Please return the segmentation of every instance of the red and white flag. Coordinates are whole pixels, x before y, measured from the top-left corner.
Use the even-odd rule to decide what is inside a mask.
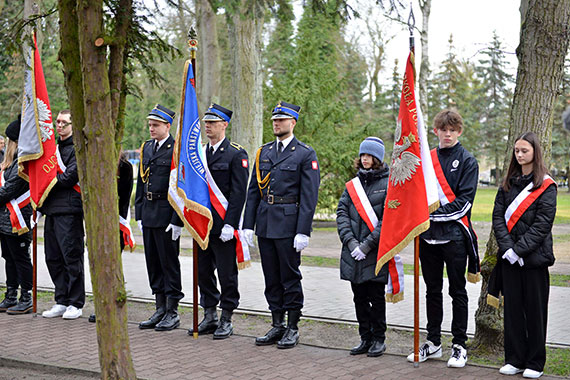
[[[21,126],[18,143],[19,175],[29,181],[31,202],[34,208],[40,207],[51,189],[57,181],[56,176],[58,168],[56,153],[56,145],[51,112],[45,80],[36,40],[34,34],[34,46],[28,49],[26,59],[27,65],[25,76],[24,96],[22,110]]]
[[[416,102],[414,86],[414,56],[411,52],[407,61],[405,74],[403,80],[400,109],[396,128],[387,196],[384,211],[377,261],[376,272],[379,272],[383,265],[389,261],[417,236],[429,228],[429,213],[439,207],[436,178],[431,160],[426,131],[423,125],[423,120],[419,106]]]

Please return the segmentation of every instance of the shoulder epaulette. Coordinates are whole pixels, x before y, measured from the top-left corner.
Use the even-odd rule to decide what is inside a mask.
[[[230,142],[230,145],[236,149],[236,150],[240,150],[244,149],[243,146],[239,145],[239,144],[234,142]]]
[[[261,145],[263,146],[267,146],[273,143],[275,141],[270,141],[264,144]]]
[[[303,142],[300,142],[299,140],[299,145],[303,146],[305,148],[310,150],[312,149],[311,146],[310,146],[307,144]]]

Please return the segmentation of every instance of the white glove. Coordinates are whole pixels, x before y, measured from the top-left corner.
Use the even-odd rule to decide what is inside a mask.
[[[359,247],[357,247],[351,252],[351,256],[357,261],[360,261],[366,258],[366,254],[363,253]]]
[[[172,240],[175,241],[180,237],[182,231],[182,227],[171,224],[169,224],[165,231],[166,232],[172,231]]]
[[[511,248],[507,250],[502,257],[504,259],[508,260],[512,265],[516,263],[519,259],[521,259],[515,252],[512,248]]]
[[[297,234],[294,238],[293,247],[297,250],[295,251],[300,252],[308,246],[309,242],[309,238],[307,235],[301,234]]]
[[[253,239],[254,235],[254,231],[251,229],[243,229],[243,238],[247,245],[252,247],[254,246]]]
[[[226,242],[230,240],[234,237],[234,229],[231,225],[225,224],[222,229],[220,236],[220,240],[224,242]]]
[[[519,258],[517,261],[520,266],[522,267],[524,266],[524,262],[523,258]]]
[[[141,231],[141,235],[143,233],[143,229],[142,220],[137,220],[137,222],[139,229]]]

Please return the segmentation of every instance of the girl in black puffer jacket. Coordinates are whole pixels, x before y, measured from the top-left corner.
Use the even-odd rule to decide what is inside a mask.
[[[7,206],[13,200],[17,199],[29,190],[29,184],[18,175],[17,141],[20,129],[20,119],[10,124],[6,130],[8,141],[4,160],[0,165],[0,175],[3,179],[0,189],[0,243],[3,257],[6,262],[6,279],[7,291],[4,299],[0,304],[0,312],[6,312],[10,314],[23,314],[31,312],[33,305],[30,292],[33,284],[33,272],[29,249],[31,238],[31,232],[29,232],[32,205],[28,204],[20,209],[22,221],[22,225],[13,224],[11,220],[11,213],[15,214],[19,207],[13,204],[10,211]],[[21,289],[19,303],[17,299],[18,286]]]
[[[509,375],[525,371],[523,376],[527,378],[539,378],[542,374],[546,357],[545,347],[549,290],[549,276],[548,267],[554,263],[553,244],[551,231],[556,211],[557,184],[547,175],[547,170],[543,163],[539,140],[534,133],[529,132],[522,135],[516,140],[510,165],[505,179],[496,196],[493,214],[493,228],[499,248],[496,272],[502,280],[499,285],[504,297],[504,330],[505,364],[499,372]]]
[[[382,161],[384,156],[384,146],[381,139],[374,137],[369,137],[360,144],[359,157],[355,162],[355,166],[358,171],[357,177],[378,221],[376,227],[371,231],[366,223],[359,214],[347,189],[342,195],[337,208],[337,226],[340,239],[343,244],[340,263],[340,273],[341,279],[350,281],[354,297],[355,308],[361,339],[361,343],[350,351],[351,355],[355,355],[367,353],[368,356],[380,356],[386,350],[385,339],[386,326],[385,303],[385,286],[388,280],[388,269],[386,264],[376,276],[375,272],[377,252],[387,187],[388,187],[389,171]]]

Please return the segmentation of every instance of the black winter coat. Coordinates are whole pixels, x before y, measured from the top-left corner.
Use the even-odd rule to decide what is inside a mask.
[[[131,163],[125,159],[121,159],[119,162],[118,175],[117,181],[118,189],[118,197],[119,215],[126,219],[128,214],[130,204],[130,200],[133,186],[133,168]]]
[[[378,170],[360,170],[357,174],[379,221],[375,229],[371,231],[358,213],[346,189],[341,196],[337,209],[337,226],[340,239],[343,245],[341,253],[340,268],[340,278],[358,284],[371,280],[384,283],[388,283],[388,266],[384,265],[379,273],[375,275],[377,253],[389,176],[389,170],[385,168]],[[365,260],[357,261],[351,256],[351,252],[359,246],[366,255]]]
[[[74,189],[79,179],[76,159],[72,135],[64,140],[58,139],[57,149],[58,149],[63,163],[66,167],[65,173],[57,173],[57,181],[54,187],[52,188],[39,211],[46,215],[83,214],[81,194]]]
[[[509,192],[505,192],[501,186],[498,191],[495,201],[493,213],[493,228],[499,247],[497,259],[501,259],[503,255],[508,249],[512,248],[516,254],[525,260],[523,269],[545,268],[554,264],[555,260],[553,250],[552,227],[556,211],[556,202],[557,190],[554,184],[549,186],[529,207],[514,226],[509,234],[504,217],[507,208],[515,198],[533,179],[532,175],[518,177],[511,179],[511,188]]]
[[[18,175],[18,161],[16,157],[4,173],[5,183],[0,189],[0,233],[4,234],[17,236],[17,233],[13,233],[12,225],[10,221],[10,213],[6,205],[8,203],[12,200],[17,198],[29,190],[29,183]],[[30,221],[32,213],[32,208],[30,203],[21,209],[22,215],[28,228],[30,228]],[[31,233],[29,232],[25,234],[27,238],[31,239]]]

